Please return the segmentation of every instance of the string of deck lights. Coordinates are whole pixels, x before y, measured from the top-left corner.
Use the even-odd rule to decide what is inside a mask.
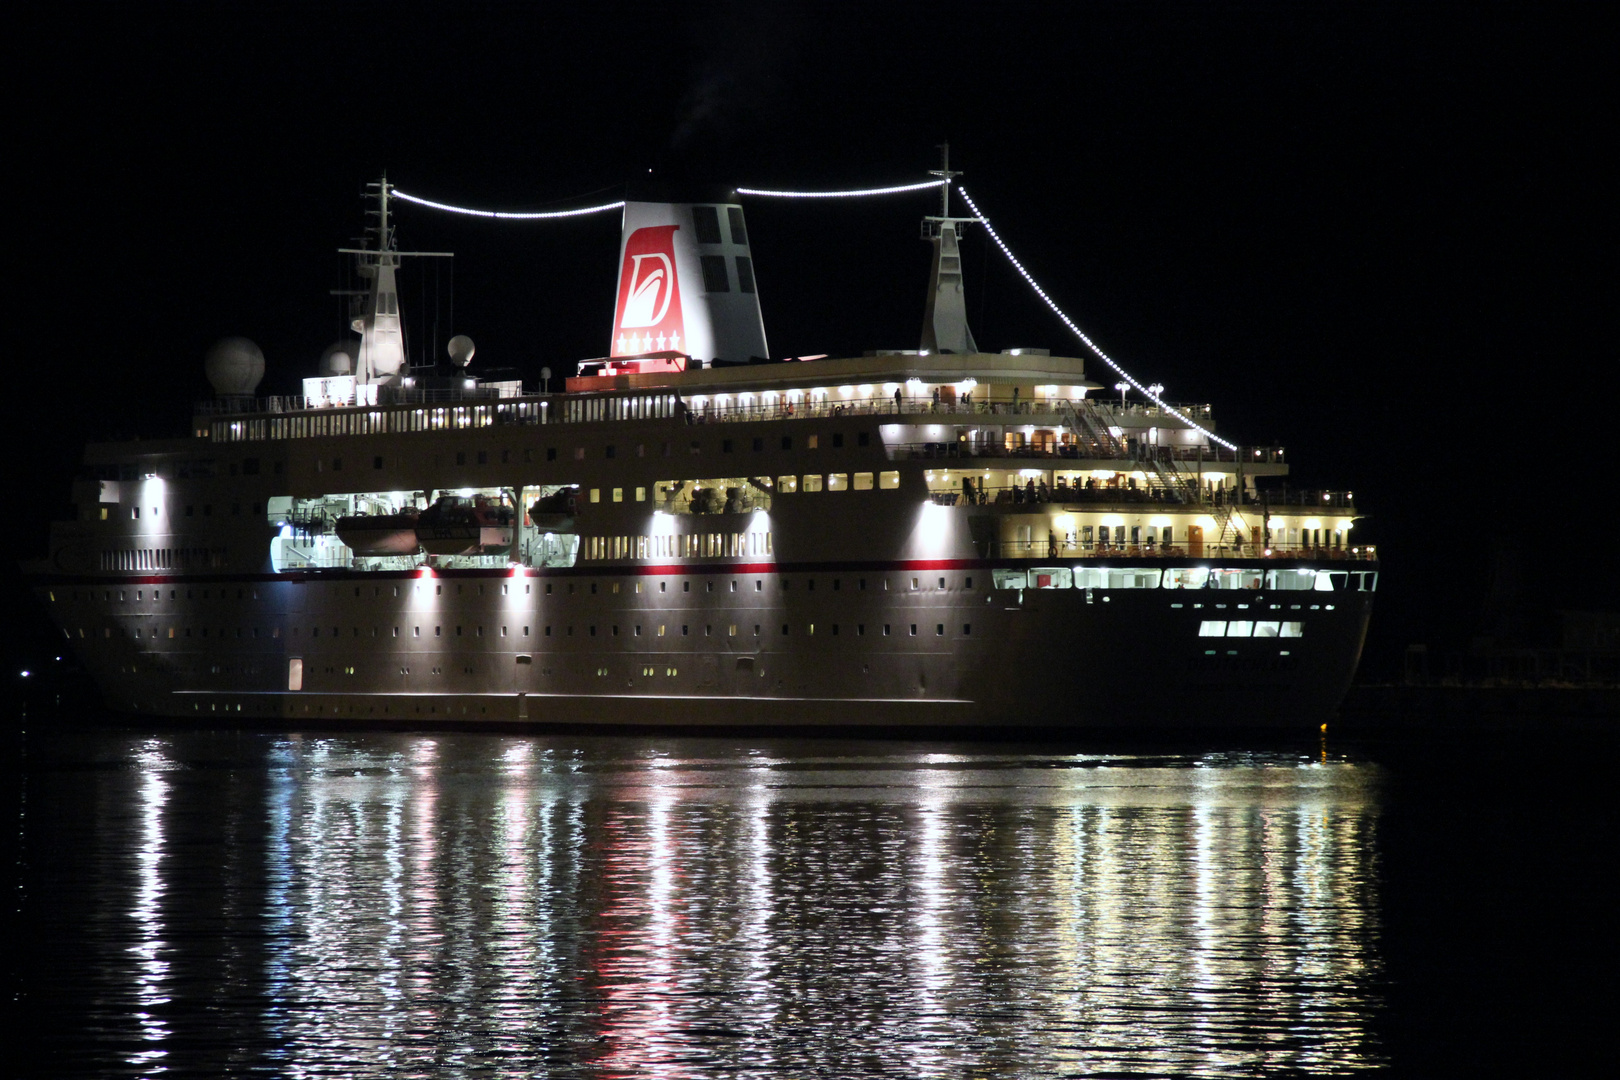
[[[580,216],[623,208],[626,204],[623,200],[596,206],[566,210],[535,212],[517,212],[482,210],[455,206],[426,199],[405,193],[397,188],[390,189],[393,196],[415,204],[448,212],[478,217],[514,220],[554,219]]]
[[[742,188],[735,189],[737,194],[754,196],[810,199],[876,196],[905,193],[941,187],[946,181],[942,179],[903,185],[878,188],[820,192],[773,190]]]
[[[1163,410],[1214,442],[1233,451],[1238,450],[1236,445],[1221,438],[1194,422],[1178,410],[1164,402],[1157,392],[1141,384],[1119,364],[1098,347],[1056,303],[1015,256],[971,198],[964,187],[959,187],[958,191],[974,216],[1013,266],[1026,282],[1062,322],[1082,343],[1133,387]]]
[[[1142,384],[1097,345],[1057,304],[1016,257],[963,187],[959,186],[958,191],[975,217],[1018,273],[1056,316],[1084,345],[1131,386],[1161,409],[1212,441],[1230,450],[1237,450],[1236,446],[1193,421],[1161,398],[1156,383],[1152,388]],[[623,200],[591,207],[557,211],[533,212],[492,211],[460,207],[421,198],[393,188],[394,196],[415,204],[443,211],[478,217],[512,220],[535,220],[573,217],[623,208],[626,204]],[[945,178],[910,184],[876,188],[813,192],[742,188],[735,189],[737,194],[760,197],[811,199],[882,196],[937,188],[948,183]]]

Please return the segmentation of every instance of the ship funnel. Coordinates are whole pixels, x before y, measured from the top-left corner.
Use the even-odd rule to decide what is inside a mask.
[[[742,206],[732,203],[630,202],[625,204],[621,237],[620,274],[609,356],[632,357],[655,353],[679,353],[700,360],[745,361],[768,354]]]

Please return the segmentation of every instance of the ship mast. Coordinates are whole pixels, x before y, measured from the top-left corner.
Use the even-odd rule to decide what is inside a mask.
[[[390,202],[393,190],[384,173],[377,182],[367,184],[368,193],[375,192],[376,209],[367,211],[367,216],[375,219],[375,224],[367,226],[366,246],[359,248],[340,248],[340,253],[356,255],[361,276],[370,279],[359,314],[351,321],[352,328],[362,336],[355,372],[357,384],[361,386],[398,383],[405,364],[405,344],[396,275],[402,256],[433,257],[454,257],[449,252],[402,252],[397,249],[393,226],[390,221]]]
[[[963,225],[980,220],[975,217],[952,217],[949,206],[951,179],[962,174],[949,168],[949,142],[941,144],[942,168],[928,173],[942,179],[940,214],[924,217],[922,225],[922,239],[933,244],[933,261],[923,323],[920,350],[924,352],[959,353],[976,353],[978,349],[967,323],[959,242]]]

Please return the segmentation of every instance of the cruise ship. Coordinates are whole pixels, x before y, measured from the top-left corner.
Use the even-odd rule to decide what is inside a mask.
[[[353,336],[328,349],[298,395],[255,397],[265,360],[249,340],[224,339],[205,358],[213,390],[185,438],[91,443],[72,493],[73,516],[52,525],[47,556],[28,566],[40,600],[113,711],[206,722],[415,725],[520,724],[565,727],[1060,731],[1267,727],[1315,729],[1343,698],[1359,659],[1378,577],[1377,552],[1351,536],[1359,513],[1350,493],[1291,489],[1282,447],[1238,445],[1217,435],[1210,407],[1109,391],[1082,359],[1028,347],[981,351],[967,322],[958,240],[977,219],[951,216],[948,169],[939,212],[922,221],[933,258],[917,348],[769,360],[742,200],[734,192],[689,202],[626,201],[608,356],[583,360],[562,387],[478,375],[469,338],[451,338],[445,371],[408,362],[398,284],[416,256],[396,244],[397,195],[386,179],[369,186],[366,240],[349,250],[363,287],[351,291]]]

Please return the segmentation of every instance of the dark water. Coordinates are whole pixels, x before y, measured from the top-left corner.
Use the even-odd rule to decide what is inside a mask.
[[[487,734],[296,734],[28,728],[15,745],[14,1064],[35,1076],[357,1076],[642,1077],[1468,1075],[1508,1062],[1580,1061],[1591,1004],[1537,1008],[1604,971],[1605,896],[1569,859],[1615,860],[1615,813],[1583,786],[1611,773],[1585,752],[1560,766],[1561,789],[1519,749],[1296,747],[1255,751],[809,741],[525,737]]]

